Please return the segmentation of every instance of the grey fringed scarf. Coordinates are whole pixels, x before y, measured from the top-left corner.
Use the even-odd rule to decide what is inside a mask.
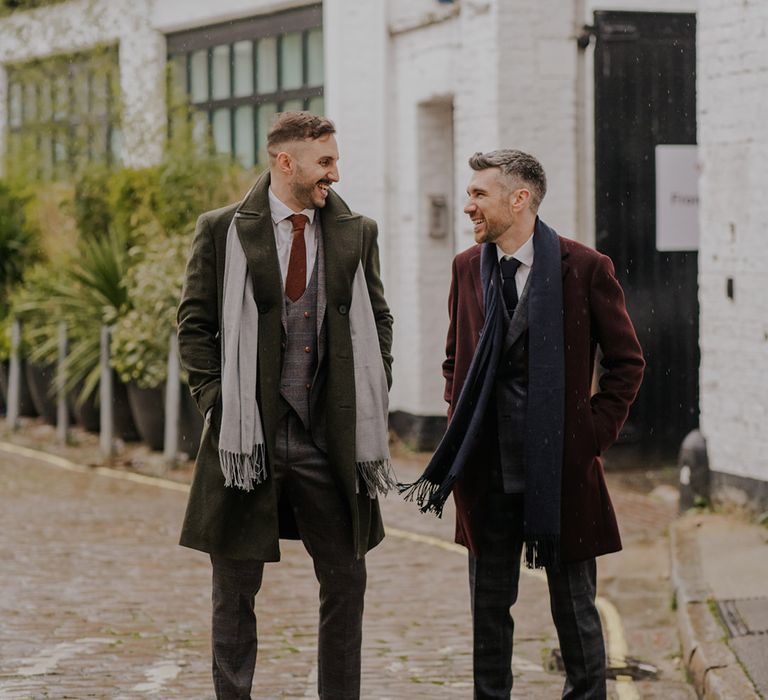
[[[227,234],[222,315],[221,349],[222,359],[222,400],[223,408],[219,441],[219,457],[226,485],[249,491],[267,478],[264,434],[256,395],[259,316],[245,254],[239,240],[234,217]],[[388,388],[381,355],[376,325],[363,268],[360,262],[353,281],[349,318],[353,350],[356,412],[355,436],[357,472],[370,497],[375,498],[377,493],[385,494],[397,484],[390,463],[388,443]]]

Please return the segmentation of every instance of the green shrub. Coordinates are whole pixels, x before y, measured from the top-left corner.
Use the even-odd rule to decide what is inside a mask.
[[[170,336],[176,332],[176,311],[180,298],[187,255],[191,239],[191,233],[148,242],[144,247],[131,250],[132,256],[140,260],[129,270],[126,281],[128,292],[128,310],[117,321],[112,335],[111,348],[112,363],[123,382],[133,381],[143,388],[160,387],[167,378],[167,361]]]
[[[19,351],[21,357],[43,364],[51,364],[56,362],[58,354],[58,324],[61,314],[55,300],[56,290],[61,281],[64,270],[61,266],[40,261],[26,271],[23,282],[13,289],[9,297],[9,319],[16,318],[21,322],[21,339]]]
[[[99,164],[92,164],[84,168],[75,182],[74,193],[74,212],[78,230],[82,238],[90,238],[104,236],[110,229],[113,215],[110,203],[110,181],[111,173],[105,165]]]
[[[25,196],[5,181],[0,181],[0,316],[8,312],[8,296],[14,286],[22,281],[26,267],[40,258],[39,237],[38,232],[29,221],[24,208],[29,203],[29,196]]]

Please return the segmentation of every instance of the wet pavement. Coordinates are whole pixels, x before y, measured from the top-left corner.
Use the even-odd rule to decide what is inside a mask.
[[[126,473],[63,468],[0,450],[0,699],[57,698],[211,698],[209,637],[210,575],[207,556],[175,545],[186,499],[183,484],[125,479]],[[472,697],[469,610],[465,556],[452,545],[452,513],[440,519],[420,515],[414,506],[391,497],[382,504],[390,536],[368,556],[369,577],[364,634],[363,699],[468,698]],[[608,613],[613,607],[619,614],[618,628],[607,624],[614,663],[636,658],[659,669],[656,680],[610,681],[611,698],[695,698],[681,667],[670,585],[666,529],[675,517],[675,506],[662,489],[652,496],[641,495],[613,480],[612,491],[625,542],[625,552],[599,560],[600,593]],[[316,698],[317,586],[311,564],[300,543],[283,542],[283,562],[266,566],[264,587],[257,598],[260,644],[253,697],[262,698]],[[545,581],[525,574],[516,607],[515,698],[557,698],[564,678],[547,667],[557,643],[549,614]],[[418,458],[399,462],[398,475],[406,481],[421,469]]]

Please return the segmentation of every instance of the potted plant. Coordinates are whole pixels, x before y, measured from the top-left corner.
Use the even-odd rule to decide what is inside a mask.
[[[10,314],[10,295],[15,287],[21,283],[26,269],[40,258],[39,236],[37,231],[27,215],[26,206],[30,197],[24,194],[22,184],[0,180],[0,396],[7,400],[7,387],[9,363],[11,349],[10,340],[12,318]],[[20,387],[20,415],[36,415],[27,386],[24,372],[22,371]]]
[[[120,378],[127,383],[129,400],[136,423],[143,440],[154,450],[163,449],[164,433],[164,391],[167,378],[167,367],[170,335],[176,332],[175,316],[180,297],[184,270],[190,239],[188,234],[151,241],[133,253],[142,258],[129,271],[127,281],[129,292],[130,308],[116,323],[112,337],[112,360]],[[182,451],[189,453],[196,451],[203,420],[194,407],[187,389],[183,386],[180,430]]]

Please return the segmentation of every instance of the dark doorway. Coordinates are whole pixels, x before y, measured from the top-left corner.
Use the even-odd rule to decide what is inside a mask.
[[[699,409],[698,376],[699,367],[697,277],[697,252],[661,252],[656,249],[655,172],[655,146],[659,144],[696,144],[695,51],[696,18],[694,14],[613,12],[595,12],[595,90],[596,248],[612,258],[648,363],[643,386],[619,442],[628,450],[650,460],[673,460],[685,435],[698,425]]]

